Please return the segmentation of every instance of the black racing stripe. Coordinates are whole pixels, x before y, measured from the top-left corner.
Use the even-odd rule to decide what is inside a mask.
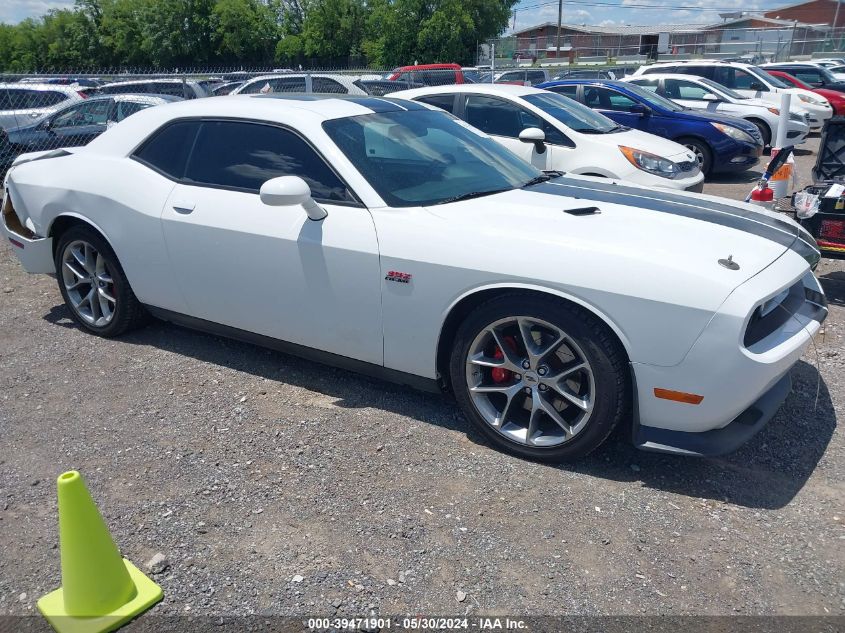
[[[631,187],[610,182],[604,183],[587,183],[564,177],[570,184],[586,187],[590,189],[640,196],[646,196],[664,201],[668,201],[687,206],[691,205],[700,208],[742,217],[758,223],[766,224],[794,235],[797,230],[793,225],[778,218],[774,218],[726,203],[696,198],[691,200],[688,196],[683,196],[669,190],[644,190],[640,188]]]
[[[622,186],[606,185],[602,183],[587,183],[583,181],[563,177],[530,187],[530,191],[570,197],[591,201],[626,205],[712,223],[753,234],[790,248],[798,237],[798,230],[788,223],[777,221],[777,224],[760,221],[771,219],[761,214],[754,215],[745,210],[726,205],[719,205],[719,210],[699,204],[700,200],[649,190]]]

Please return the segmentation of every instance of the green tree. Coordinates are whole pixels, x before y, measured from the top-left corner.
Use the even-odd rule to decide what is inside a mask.
[[[305,56],[323,58],[336,58],[360,54],[366,16],[366,9],[363,0],[313,0],[308,6],[303,22],[302,35]]]
[[[275,51],[275,44],[278,38],[278,28],[274,11],[271,6],[258,0],[218,0],[211,12],[211,27],[214,49],[218,57],[225,62],[241,62],[260,63],[271,60]]]

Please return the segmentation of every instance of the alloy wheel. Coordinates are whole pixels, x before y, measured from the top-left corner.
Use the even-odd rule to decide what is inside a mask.
[[[106,327],[114,317],[117,301],[111,270],[105,258],[94,246],[83,240],[69,242],[62,253],[61,277],[72,309],[85,322],[95,327]]]
[[[466,381],[472,403],[487,424],[504,437],[519,444],[535,447],[553,447],[569,442],[585,428],[592,414],[595,394],[593,371],[587,357],[575,341],[558,327],[544,320],[526,316],[515,316],[496,321],[481,330],[470,345],[466,360]]]

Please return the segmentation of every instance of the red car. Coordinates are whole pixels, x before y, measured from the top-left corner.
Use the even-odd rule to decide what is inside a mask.
[[[394,69],[387,78],[393,81],[403,81],[430,86],[471,83],[465,80],[461,66],[454,63],[447,63],[443,64],[428,64],[405,66]]]
[[[794,76],[786,72],[772,69],[765,69],[769,74],[774,76],[797,87],[814,92],[826,98],[830,103],[834,111],[834,115],[841,115],[845,114],[845,93],[829,89],[812,87]]]

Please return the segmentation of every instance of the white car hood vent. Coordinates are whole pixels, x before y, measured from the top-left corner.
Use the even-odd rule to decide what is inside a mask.
[[[564,212],[571,215],[578,216],[591,215],[601,213],[600,208],[593,206],[589,206],[587,207],[581,207],[568,209],[564,209]]]

